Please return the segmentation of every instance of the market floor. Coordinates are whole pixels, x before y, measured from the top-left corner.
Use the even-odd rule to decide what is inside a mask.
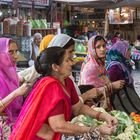
[[[132,71],[132,76],[134,80],[134,86],[136,91],[139,96],[140,96],[140,69]]]

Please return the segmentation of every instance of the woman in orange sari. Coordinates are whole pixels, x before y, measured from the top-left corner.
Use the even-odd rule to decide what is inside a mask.
[[[97,140],[102,140],[100,133],[102,133],[102,135],[111,134],[114,132],[114,127],[117,123],[117,119],[109,115],[100,112],[94,111],[89,107],[85,105],[80,101],[72,81],[68,76],[71,75],[71,69],[72,63],[67,52],[63,48],[59,47],[53,47],[47,49],[43,51],[37,59],[35,66],[36,69],[42,76],[35,84],[23,107],[14,127],[11,135],[9,140],[32,140],[36,139],[36,134],[41,130],[39,129],[45,130],[45,135],[40,137],[44,139],[51,140],[61,140],[61,134],[76,135],[83,134],[92,131],[93,133],[93,140],[95,136]],[[104,120],[108,123],[97,128],[92,128],[85,126],[79,126],[76,124],[68,123],[71,119],[72,114],[76,116],[80,114],[86,114],[92,117],[96,117],[98,119]],[[45,129],[40,128],[44,125]]]

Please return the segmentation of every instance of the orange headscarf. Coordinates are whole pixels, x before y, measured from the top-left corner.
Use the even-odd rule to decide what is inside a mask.
[[[55,35],[51,34],[47,35],[42,39],[42,40],[39,47],[39,52],[41,52],[46,48],[47,48],[50,42],[53,38]]]

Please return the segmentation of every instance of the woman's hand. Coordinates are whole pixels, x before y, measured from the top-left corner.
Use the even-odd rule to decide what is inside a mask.
[[[31,89],[32,85],[32,83],[26,82],[23,84],[18,88],[13,92],[15,92],[15,96],[21,96],[25,94]]]
[[[100,125],[98,128],[101,134],[106,135],[110,135],[114,133],[116,129],[116,127],[109,125]]]
[[[113,89],[122,89],[125,84],[125,81],[123,80],[120,80],[116,81],[112,83]]]
[[[109,114],[105,114],[103,112],[100,116],[100,120],[101,119],[107,122],[107,124],[113,126],[117,126],[118,122],[117,118],[114,117]]]

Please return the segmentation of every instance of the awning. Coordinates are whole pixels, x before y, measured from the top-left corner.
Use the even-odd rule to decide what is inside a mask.
[[[140,7],[140,0],[54,0],[53,1],[62,3],[62,2],[64,3],[68,3],[70,5],[76,6],[89,7],[105,9],[106,8],[114,8],[126,6],[139,7]]]
[[[55,0],[53,1],[62,2],[75,3],[88,2],[116,2],[116,0]]]
[[[100,9],[107,8],[108,8],[108,6],[113,4],[117,1],[113,0],[53,0],[56,2],[64,3],[68,3],[70,5],[81,7],[95,7]]]

